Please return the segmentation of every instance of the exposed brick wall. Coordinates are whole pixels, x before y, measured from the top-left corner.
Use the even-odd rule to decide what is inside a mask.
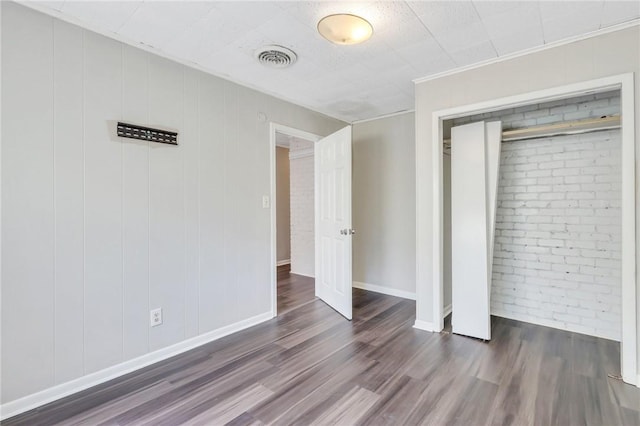
[[[502,143],[493,267],[491,309],[494,314],[620,341],[621,321],[621,209],[621,142],[619,129],[576,135],[571,135]],[[505,129],[559,121],[619,113],[619,98],[614,94],[602,94],[578,98],[571,103],[557,102],[530,107],[528,111],[512,110],[503,115]],[[502,114],[494,113],[489,120]]]
[[[314,217],[314,158],[312,153],[313,143],[304,141],[292,141],[290,149],[290,199],[291,253],[291,272],[314,277],[315,264]],[[297,158],[296,157],[304,153],[308,155]]]

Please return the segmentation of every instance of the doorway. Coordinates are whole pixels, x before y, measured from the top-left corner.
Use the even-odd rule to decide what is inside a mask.
[[[275,193],[272,192],[275,214],[276,266],[277,270],[275,291],[276,295],[275,308],[276,314],[283,314],[314,299],[315,291],[315,270],[314,183],[314,144],[319,137],[281,126],[274,129],[275,155]]]
[[[276,170],[277,140],[288,139],[291,147],[295,145],[302,149],[290,150],[289,154],[290,160],[311,156],[313,166],[305,169],[305,176],[300,178],[309,185],[313,183],[313,195],[308,188],[303,195],[306,200],[313,199],[313,209],[309,208],[311,203],[307,202],[307,214],[301,214],[300,222],[307,225],[297,229],[295,215],[300,213],[294,205],[293,191],[299,182],[292,176],[290,188],[291,270],[298,275],[314,277],[314,295],[349,320],[352,316],[352,239],[355,231],[352,227],[351,203],[352,149],[352,126],[347,126],[327,136],[323,137],[271,122],[270,126],[271,170],[271,187],[270,196],[265,196],[262,203],[265,208],[270,207],[271,217],[272,316],[278,315],[277,255],[277,174]],[[296,232],[305,231],[306,227],[306,238],[301,238],[300,246],[307,249],[300,250],[294,240]],[[313,233],[307,232],[313,223]],[[290,173],[295,169],[290,162]],[[269,199],[273,201],[269,207]],[[300,262],[295,261],[300,256]]]

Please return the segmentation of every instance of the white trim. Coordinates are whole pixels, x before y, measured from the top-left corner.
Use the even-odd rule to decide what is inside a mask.
[[[313,157],[314,153],[314,147],[304,149],[300,150],[294,151],[289,150],[289,159],[291,160],[308,157]]]
[[[313,275],[292,271],[290,271],[290,274],[298,275],[311,278],[315,278],[315,276]]]
[[[636,278],[637,274],[636,253],[636,165],[635,136],[635,99],[634,78],[633,73],[621,75],[620,80],[622,123],[622,184],[621,188],[622,200],[621,208],[622,224],[621,244],[622,248],[621,278],[622,286],[622,324],[621,347],[621,367],[623,380],[628,383],[634,383],[632,379],[637,379],[638,370],[637,357],[638,334],[637,325],[637,285]],[[635,384],[640,386],[640,382],[636,380]]]
[[[638,376],[637,359],[636,238],[635,222],[636,218],[635,177],[635,118],[634,77],[633,73],[627,73],[506,97],[432,112],[432,144],[433,166],[431,171],[433,180],[433,223],[424,223],[419,211],[420,203],[416,204],[417,213],[416,226],[418,231],[423,226],[432,226],[432,241],[417,240],[417,254],[424,252],[427,244],[433,244],[433,269],[432,282],[433,316],[435,329],[439,331],[443,329],[441,297],[443,293],[442,256],[443,245],[442,226],[442,168],[443,120],[474,114],[574,97],[588,93],[617,89],[621,90],[622,126],[622,269],[622,324],[621,365],[623,380],[634,385]],[[416,156],[416,171],[428,170],[420,156]],[[419,283],[424,278],[418,261],[416,268]]]
[[[632,20],[580,35],[552,42],[542,45],[508,54],[469,65],[448,70],[439,73],[417,78],[412,80],[416,84],[422,83],[440,78],[449,76],[490,65],[510,60],[516,58],[536,53],[561,46],[587,39],[622,30],[640,25],[640,17]]]
[[[291,264],[291,260],[289,259],[285,259],[287,260],[283,260],[277,261],[276,266],[282,266]]]
[[[314,143],[321,139],[321,136],[274,122],[270,122],[270,140],[269,144],[270,166],[270,197],[271,201],[270,208],[270,240],[271,250],[270,259],[271,269],[270,273],[271,277],[271,311],[272,317],[277,316],[277,242],[276,191],[276,132],[302,139],[310,141]]]
[[[389,118],[397,116],[415,112],[415,109],[411,109],[409,110],[404,110],[391,113],[385,114],[375,117],[364,119],[356,120],[351,123],[352,125],[359,124],[382,119]]]
[[[447,317],[448,315],[452,313],[452,304],[449,304],[443,308],[443,319]]]
[[[212,331],[200,335],[161,349],[107,368],[49,388],[4,404],[0,408],[0,420],[6,419],[51,402],[84,390],[180,354],[213,341],[272,319],[271,312],[267,312]]]
[[[352,286],[359,289],[370,291],[383,294],[402,298],[412,300],[416,300],[416,293],[403,290],[394,289],[389,287],[376,285],[362,282],[353,281]]]
[[[491,315],[494,316],[514,320],[551,328],[565,331],[610,340],[619,342],[619,340],[614,339],[610,336],[599,333],[586,333],[582,330],[571,327],[571,324],[566,323],[566,327],[561,327],[559,323],[551,320],[544,320],[546,319],[532,317],[528,315],[524,315],[517,313],[512,313],[504,311],[491,309]]]
[[[413,326],[413,328],[415,328],[421,330],[430,332],[434,332],[436,331],[432,323],[420,320],[416,320]]]
[[[109,31],[92,24],[86,22],[57,10],[49,8],[38,2],[33,1],[17,0],[16,3],[36,11],[87,30],[104,36],[117,41],[137,48],[188,67],[236,84],[302,107],[312,111],[349,124],[348,118],[340,117],[329,111],[322,110],[316,107],[305,104],[282,95],[256,86],[250,83],[238,80],[231,76],[213,71],[197,63],[174,56],[152,46],[133,40],[120,34]]]

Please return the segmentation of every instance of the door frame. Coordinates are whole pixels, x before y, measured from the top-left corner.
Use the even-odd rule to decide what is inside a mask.
[[[635,191],[636,187],[635,116],[634,81],[633,72],[550,88],[432,112],[432,154],[434,158],[433,164],[433,223],[428,223],[417,214],[417,227],[432,227],[433,241],[425,241],[418,238],[417,244],[418,252],[425,251],[427,246],[432,244],[433,249],[432,268],[433,266],[432,287],[433,318],[429,328],[424,321],[416,321],[416,328],[437,332],[443,330],[444,322],[442,302],[443,292],[443,165],[443,121],[455,118],[579,96],[586,94],[620,89],[622,121],[621,130],[622,169],[621,205],[622,225],[622,262],[621,271],[622,301],[621,368],[622,377],[625,382],[640,386],[640,372],[637,368],[637,331],[636,248],[636,204]],[[418,163],[427,161],[425,159],[417,158]],[[428,300],[420,301],[427,304]]]
[[[269,147],[270,157],[270,223],[270,239],[271,243],[270,264],[271,286],[271,311],[272,317],[277,317],[277,233],[276,198],[276,135],[277,132],[313,142],[315,150],[315,143],[322,138],[321,136],[308,132],[274,122],[270,122],[270,143]]]

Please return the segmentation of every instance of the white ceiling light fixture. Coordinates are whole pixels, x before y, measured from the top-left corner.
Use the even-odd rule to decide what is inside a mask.
[[[256,51],[255,56],[260,63],[266,66],[274,68],[284,68],[293,65],[297,59],[297,55],[291,50],[282,46],[276,45],[267,45]]]
[[[319,33],[326,39],[336,44],[345,45],[351,45],[361,43],[369,39],[373,33],[373,28],[371,24],[362,17],[350,14],[334,14],[322,18],[318,23],[317,28]]]

